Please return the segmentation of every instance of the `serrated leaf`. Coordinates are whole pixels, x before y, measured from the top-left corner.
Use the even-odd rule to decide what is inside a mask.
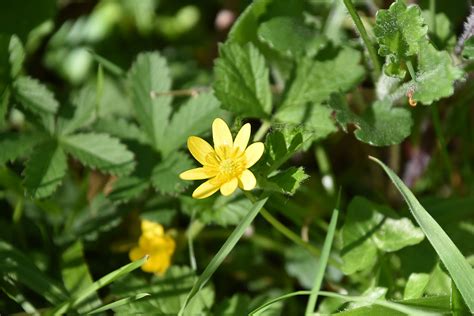
[[[379,54],[383,56],[390,56],[389,63],[385,66],[390,69],[386,75],[393,75],[397,72],[400,76],[404,76],[405,70],[400,68],[404,67],[401,63],[409,57],[417,54],[420,50],[420,44],[426,36],[428,29],[422,17],[420,8],[417,5],[407,6],[404,0],[398,0],[392,4],[388,10],[378,10],[376,17],[376,24],[374,27],[374,33],[380,46],[379,49]]]
[[[272,98],[269,80],[269,71],[265,63],[264,57],[253,44],[249,43],[244,46],[233,43],[228,43],[221,46],[219,50],[221,56],[216,60],[214,70],[216,78],[213,86],[216,97],[222,102],[222,107],[236,113],[252,117],[266,117],[271,112],[272,106]]]
[[[121,203],[126,202],[132,199],[138,197],[142,193],[148,188],[150,184],[148,179],[144,179],[139,177],[127,176],[129,177],[123,177],[118,179],[112,186],[112,190],[108,196],[112,201]]]
[[[173,154],[168,156],[153,169],[151,177],[152,184],[156,190],[166,194],[176,195],[185,190],[190,183],[180,179],[179,174],[184,171],[192,168],[193,164],[189,157],[183,153],[179,152],[174,152]]]
[[[413,122],[410,111],[404,108],[397,108],[392,106],[389,101],[377,101],[360,116],[352,112],[343,96],[339,95],[332,95],[329,105],[335,110],[337,122],[341,125],[342,129],[347,132],[347,124],[354,124],[356,128],[355,134],[356,138],[365,143],[375,146],[387,146],[400,143],[410,135]]]
[[[35,199],[40,199],[50,196],[57,188],[61,184],[67,169],[67,161],[65,153],[57,143],[51,141],[37,146],[26,163],[24,183],[25,188],[30,196]]]
[[[52,92],[44,85],[39,81],[30,77],[20,77],[15,80],[13,84],[15,95],[18,100],[24,107],[33,112],[39,114],[51,114],[56,112],[58,108],[59,104],[55,98]]]
[[[217,117],[221,116],[222,112],[219,108],[220,104],[218,100],[210,93],[205,93],[189,99],[184,105],[183,104],[173,116],[165,133],[165,141],[160,147],[162,154],[166,156],[186,143],[187,138],[191,135],[199,135],[209,130],[213,120]]]
[[[10,66],[10,74],[12,78],[15,78],[20,72],[22,68],[24,61],[25,57],[25,53],[24,48],[19,38],[15,35],[13,35],[10,40],[9,46],[10,58],[9,56]]]
[[[65,151],[77,159],[86,166],[97,169],[103,172],[115,175],[125,175],[131,173],[134,168],[134,155],[117,139],[106,134],[82,133],[83,134],[68,135],[61,137],[61,144]]]
[[[258,38],[277,51],[286,56],[313,56],[325,45],[326,41],[322,37],[317,35],[315,30],[305,24],[302,18],[285,16],[283,17],[276,17],[262,23],[258,29]]]
[[[95,131],[108,134],[125,140],[133,140],[146,145],[149,141],[147,135],[135,124],[123,118],[117,117],[109,119],[105,118],[97,120],[93,127]]]
[[[342,229],[343,247],[342,253],[343,263],[342,270],[347,274],[351,274],[369,268],[375,264],[378,250],[385,252],[393,252],[408,246],[417,244],[423,240],[424,235],[420,229],[415,227],[408,218],[399,218],[394,211],[385,206],[376,204],[362,197],[355,197],[349,205],[344,225]]]
[[[169,117],[172,109],[170,104],[172,99],[170,95],[158,95],[169,91],[171,87],[171,81],[169,71],[166,60],[157,52],[152,53],[142,53],[138,55],[128,74],[128,82],[131,88],[132,101],[135,108],[136,117],[149,139],[156,149],[159,149],[162,143],[166,141],[164,138],[164,134],[167,127]]]
[[[28,133],[7,133],[0,135],[0,166],[9,161],[12,161],[29,153],[38,142],[41,141],[41,136]]]
[[[307,58],[300,59],[297,63],[293,77],[284,94],[282,102],[276,116],[280,120],[284,121],[287,114],[283,111],[291,107],[302,107],[308,103],[318,104],[328,99],[332,93],[348,91],[363,79],[364,73],[364,68],[360,65],[361,55],[357,50],[347,47],[343,47],[332,59],[321,61],[317,61]]]
[[[429,43],[423,43],[418,57],[418,67],[415,80],[410,83],[411,88],[414,92],[413,95],[413,99],[422,103],[428,105],[442,98],[450,96],[454,93],[454,82],[462,77],[463,71],[452,64],[453,63],[447,51],[438,51]]]
[[[272,176],[267,179],[263,179],[259,180],[260,186],[264,189],[278,192],[290,195],[293,195],[305,180],[310,177],[304,172],[304,167],[290,167],[289,169],[282,171],[277,174]]]

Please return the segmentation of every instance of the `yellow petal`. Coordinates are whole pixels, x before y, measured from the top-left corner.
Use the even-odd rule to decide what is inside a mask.
[[[245,150],[245,153],[246,163],[245,167],[248,168],[254,165],[261,157],[264,151],[264,144],[261,142],[257,142],[252,144]]]
[[[251,190],[255,188],[256,184],[256,179],[254,175],[250,170],[247,169],[242,172],[242,173],[239,177],[239,187],[244,190]]]
[[[227,196],[231,195],[237,188],[238,184],[238,179],[236,178],[234,178],[229,181],[225,183],[220,187],[220,191],[222,195]]]
[[[221,146],[231,146],[233,145],[232,136],[228,126],[227,125],[222,119],[218,118],[217,118],[213,121],[212,128],[213,136],[214,148],[217,148]]]
[[[234,148],[239,148],[240,152],[244,152],[247,146],[250,139],[251,129],[251,125],[248,123],[241,128],[236,137],[234,143]]]
[[[203,165],[207,164],[206,163],[206,157],[210,154],[214,152],[212,146],[203,139],[199,137],[194,136],[190,136],[188,139],[187,144],[189,150],[195,159]]]
[[[162,225],[156,222],[146,220],[142,220],[141,223],[141,229],[143,234],[150,234],[159,236],[164,234],[164,229]]]
[[[212,179],[207,181],[202,184],[193,192],[192,197],[198,199],[202,199],[208,197],[213,194],[218,190],[220,185],[214,180],[216,179]]]
[[[135,261],[140,259],[144,257],[147,253],[142,249],[138,247],[135,247],[131,249],[129,253],[129,257],[131,261]]]
[[[191,169],[184,172],[179,175],[180,178],[184,180],[198,180],[207,179],[216,176],[217,172],[218,171],[211,168],[194,168],[196,169]]]

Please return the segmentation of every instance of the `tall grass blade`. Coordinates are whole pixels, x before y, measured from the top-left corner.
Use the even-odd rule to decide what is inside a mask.
[[[396,174],[383,163],[374,157],[368,157],[372,160],[379,164],[385,171],[397,188],[407,203],[413,215],[428,239],[447,269],[458,289],[465,301],[471,313],[474,313],[474,271],[460,251],[440,226],[422,206],[413,194]]]
[[[254,219],[269,198],[265,198],[254,203],[252,208],[242,220],[232,233],[218,252],[207,266],[204,271],[197,280],[188,294],[178,314],[179,316],[183,316],[186,306],[191,302],[194,297],[205,285],[220,265],[235,246]]]

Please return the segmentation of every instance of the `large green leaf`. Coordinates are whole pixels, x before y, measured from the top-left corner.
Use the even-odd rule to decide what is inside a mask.
[[[360,63],[361,55],[359,51],[348,47],[344,47],[329,59],[320,61],[307,58],[303,58],[298,61],[291,81],[288,85],[284,94],[283,100],[276,118],[283,120],[286,114],[280,112],[288,108],[293,107],[301,108],[309,102],[314,103],[320,103],[328,99],[332,93],[339,92],[348,91],[363,79],[364,73],[364,69]]]
[[[15,80],[13,84],[16,97],[26,109],[39,114],[55,113],[59,105],[54,96],[52,92],[45,86],[37,80],[30,77],[20,77]]]
[[[236,113],[253,117],[266,117],[270,112],[272,108],[272,98],[269,79],[269,71],[265,63],[264,57],[253,44],[249,43],[244,46],[232,43],[228,43],[221,46],[219,50],[221,56],[216,60],[214,69],[215,75],[215,82],[213,87],[217,98],[221,101],[222,107]]]
[[[454,92],[454,83],[463,76],[463,71],[454,65],[448,52],[444,51],[437,51],[435,47],[429,43],[422,43],[418,59],[418,69],[416,74],[416,78],[409,83],[413,92],[413,99],[427,105],[431,104],[439,99],[451,96]]]
[[[61,146],[69,153],[85,165],[89,167],[98,169],[101,171],[115,175],[122,175],[129,174],[134,169],[134,155],[124,145],[120,143],[118,139],[112,137],[106,134],[84,133],[80,134],[63,136],[61,139]]]
[[[387,146],[401,143],[404,139],[410,135],[411,129],[413,123],[410,111],[406,109],[402,108],[393,107],[389,101],[377,101],[360,116],[354,113],[349,107],[344,97],[340,95],[333,95],[329,103],[331,107],[335,110],[336,114],[335,118],[345,132],[347,129],[347,124],[354,124],[356,128],[354,133],[357,139],[365,143],[375,146]]]
[[[162,142],[166,142],[164,135],[169,117],[172,109],[170,104],[172,99],[170,95],[162,95],[170,90],[171,86],[171,81],[169,71],[166,60],[157,52],[151,53],[143,53],[139,54],[128,75],[128,82],[131,88],[132,101],[134,106],[137,119],[144,130],[150,141],[156,149],[160,148]]]
[[[55,141],[50,141],[37,146],[26,163],[24,183],[25,188],[30,196],[36,199],[44,198],[52,194],[62,182],[67,170],[67,162],[66,155],[61,147]]]
[[[0,260],[0,269],[4,275],[8,275],[15,280],[14,281],[22,284],[43,297],[52,304],[58,304],[67,298],[66,292],[57,281],[52,279],[46,275],[34,265],[30,257],[16,249],[11,245],[3,241],[0,241],[0,256],[3,260]]]
[[[97,111],[97,101],[96,88],[91,85],[86,85],[73,96],[71,102],[74,106],[74,112],[73,116],[69,119],[58,119],[58,130],[63,134],[68,134],[73,132],[80,128],[83,128],[87,126],[92,123],[95,118]]]
[[[209,130],[213,120],[217,117],[221,116],[223,112],[219,109],[220,103],[211,93],[205,93],[194,97],[190,98],[188,102],[181,106],[178,111],[174,114],[166,131],[165,141],[160,147],[162,153],[166,156],[186,143],[187,138],[191,135],[199,135]]]
[[[316,31],[304,23],[303,19],[296,17],[282,16],[284,17],[276,17],[262,23],[258,29],[258,37],[269,46],[282,54],[288,56],[301,56],[306,55],[313,56],[325,45],[325,41],[321,36],[317,36]]]
[[[415,5],[407,7],[405,0],[398,0],[392,4],[388,10],[378,10],[376,17],[376,24],[374,28],[374,32],[380,46],[379,50],[379,54],[383,56],[388,56],[388,62],[385,67],[385,71],[387,75],[393,75],[402,77],[406,74],[405,67],[402,62],[410,56],[416,55],[420,50],[420,44],[424,39],[427,33],[428,29],[423,20],[420,8]]]
[[[342,269],[347,274],[351,274],[355,272],[369,268],[374,265],[377,259],[377,253],[379,250],[385,252],[393,252],[408,246],[417,244],[423,240],[424,236],[421,230],[415,227],[408,218],[399,218],[394,211],[385,206],[376,204],[362,197],[355,197],[348,206],[348,210],[342,232],[343,243],[342,256],[344,263]]]
[[[377,158],[369,157],[382,167],[400,192],[408,205],[414,217],[444,264],[450,275],[464,299],[471,312],[474,312],[474,278],[474,270],[456,246],[449,237],[439,225],[423,207],[413,194],[397,175]]]

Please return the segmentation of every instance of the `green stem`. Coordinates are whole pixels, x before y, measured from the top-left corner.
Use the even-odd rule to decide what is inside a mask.
[[[257,131],[254,137],[254,141],[261,141],[265,135],[267,131],[271,128],[271,122],[265,120]]]
[[[435,0],[430,0],[429,7],[430,14],[431,18],[431,32],[432,34],[436,34],[436,5]]]
[[[450,179],[452,172],[452,165],[450,161],[449,155],[447,151],[447,145],[443,133],[440,120],[438,108],[433,104],[431,106],[431,110],[432,118],[436,136],[438,141],[438,145],[444,165],[445,169],[448,174],[448,178]]]
[[[326,152],[321,145],[317,145],[315,151],[315,156],[322,175],[323,176],[321,180],[323,186],[327,193],[332,196],[335,192],[334,188],[335,184],[334,181],[334,177],[331,170],[331,164],[328,157]]]
[[[413,66],[410,60],[409,59],[406,63],[409,73],[413,81],[416,81],[416,74]]]
[[[344,3],[355,24],[358,31],[368,51],[370,57],[372,61],[375,74],[375,77],[378,78],[381,73],[381,67],[376,50],[372,43],[364,26],[361,19],[356,10],[351,0],[343,0]]]

